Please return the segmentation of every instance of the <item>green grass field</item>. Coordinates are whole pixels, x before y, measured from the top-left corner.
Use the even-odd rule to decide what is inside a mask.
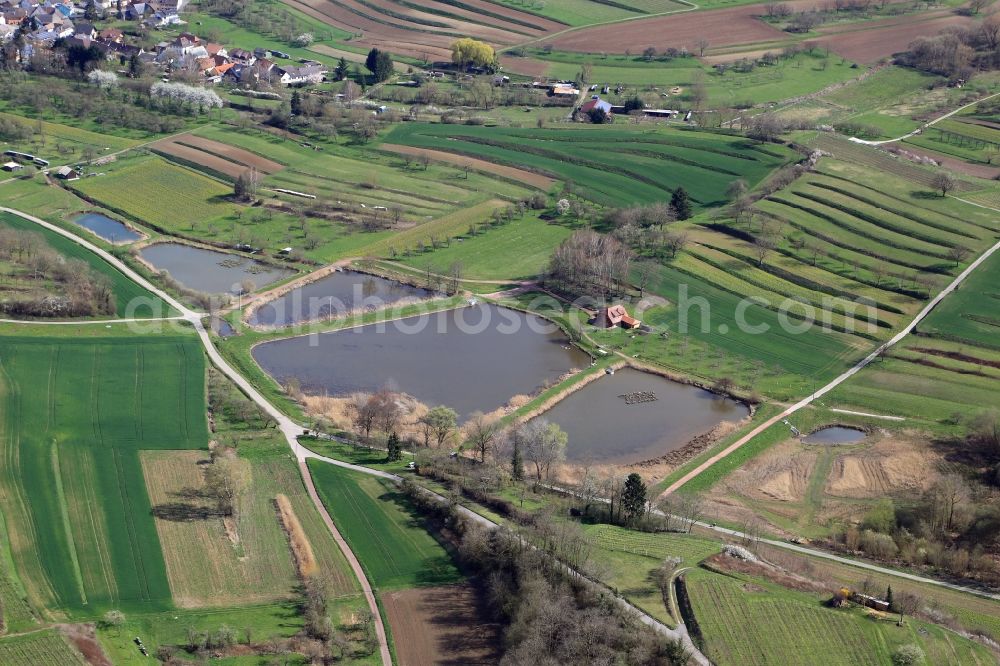
[[[115,268],[88,250],[82,248],[70,240],[23,218],[7,213],[0,213],[0,226],[35,233],[43,237],[46,243],[64,257],[85,261],[95,272],[109,279],[116,297],[118,316],[130,318],[163,317],[176,314],[168,305],[159,298],[136,284]],[[24,211],[31,213],[31,209]]]
[[[615,329],[593,331],[590,336],[600,344],[667,368],[711,381],[723,376],[732,378],[739,387],[783,400],[802,395],[838,374],[905,323],[969,260],[994,242],[999,225],[989,211],[952,198],[943,198],[914,188],[908,179],[867,166],[827,159],[791,185],[758,203],[754,221],[689,223],[690,244],[674,259],[651,261],[647,292],[663,297],[669,304],[652,307],[641,316],[657,335],[635,339]],[[981,336],[991,329],[995,317],[986,313],[963,318],[961,327]],[[750,240],[763,233],[775,238],[775,247],[761,259]],[[948,256],[953,247],[966,247],[970,254],[957,263]]]
[[[909,138],[905,141],[916,146],[930,149],[971,163],[984,164],[997,162],[1000,157],[1000,129],[977,124],[960,115],[938,122],[933,126],[925,129],[921,134]]]
[[[446,551],[423,527],[422,519],[407,506],[403,497],[386,482],[377,478],[353,472],[316,460],[309,460],[309,466],[319,493],[338,528],[362,564],[373,587],[383,590],[412,588],[416,586],[445,584],[460,581],[461,577]]]
[[[1,339],[3,392],[4,464],[2,470],[3,508],[12,559],[33,606],[89,617],[109,607],[158,609],[169,607],[171,595],[139,460],[141,449],[189,449],[206,447],[208,436],[204,404],[204,358],[194,336],[78,340],[71,337],[5,337]]]
[[[282,638],[292,636],[301,630],[303,622],[295,601],[278,604],[217,608],[201,610],[174,610],[158,613],[126,614],[126,624],[119,629],[109,628],[98,630],[102,647],[115,666],[141,666],[150,664],[150,658],[141,656],[132,639],[138,635],[153,655],[161,645],[185,645],[189,630],[200,632],[214,632],[225,626],[235,631],[242,643],[249,631],[253,642],[264,643],[270,638]],[[329,609],[334,625],[342,635],[347,635],[345,624],[368,607],[362,596],[357,595],[329,600]],[[260,663],[260,656],[246,655],[213,660],[209,662],[235,666],[254,666]],[[368,657],[349,656],[340,662],[352,666],[373,666],[379,663],[377,653]],[[298,653],[283,654],[281,663],[291,666],[306,666],[310,660]],[[353,642],[348,647],[354,649],[358,645]]]
[[[690,103],[690,88],[698,76],[702,76],[707,94],[707,104],[713,108],[776,102],[818,91],[830,85],[857,77],[864,71],[838,59],[826,60],[819,52],[803,53],[772,66],[762,66],[746,73],[729,70],[721,74],[694,58],[679,58],[668,61],[646,61],[636,54],[632,56],[557,52],[548,53],[533,49],[531,58],[548,63],[545,73],[550,78],[574,80],[584,62],[592,64],[591,81],[601,86],[622,84],[630,89],[621,96],[610,95],[610,100],[618,104],[636,92],[645,92],[648,85],[664,90],[677,85],[685,89],[678,98],[662,99],[662,108],[676,108],[678,104],[686,108]],[[516,71],[516,59],[512,63]]]
[[[756,145],[741,138],[694,131],[668,130],[641,131],[617,128],[525,129],[410,124],[397,127],[384,138],[388,142],[453,152],[539,172],[564,181],[572,181],[579,195],[605,205],[625,205],[661,201],[679,186],[685,187],[698,209],[722,204],[721,194],[732,180],[742,177],[753,185],[792,157],[785,147]]]
[[[603,581],[649,614],[672,626],[676,623],[671,616],[663,599],[662,593],[654,579],[653,572],[668,557],[681,557],[680,567],[693,566],[706,557],[720,551],[720,543],[687,534],[639,532],[611,525],[598,524],[584,526],[585,534],[594,541],[595,547],[591,556],[599,570],[608,572],[601,577]]]
[[[874,666],[890,663],[893,651],[900,645],[912,643],[923,648],[929,664],[989,664],[993,660],[985,648],[944,629],[911,619],[902,627],[895,626],[894,618],[870,620],[859,610],[837,610],[824,607],[820,598],[809,594],[792,591],[761,580],[740,576],[731,577],[696,569],[687,574],[688,588],[695,616],[706,643],[706,654],[719,666],[766,664],[813,664],[817,655],[822,655],[823,664],[850,666]]]
[[[209,127],[198,130],[198,135],[246,149],[289,167],[263,179],[261,194],[284,209],[251,208],[231,200],[232,187],[195,170],[154,156],[126,159],[106,170],[106,175],[81,180],[74,184],[79,193],[131,218],[152,225],[165,232],[226,244],[247,243],[272,250],[291,245],[308,258],[326,262],[367,253],[370,247],[393,238],[396,232],[385,227],[398,223],[404,234],[427,235],[416,229],[443,219],[464,221],[463,232],[470,223],[485,220],[491,211],[484,212],[481,218],[465,219],[468,213],[499,196],[504,204],[531,196],[530,188],[473,171],[467,174],[456,167],[433,163],[426,169],[407,163],[400,157],[339,145],[335,140],[322,143],[323,150],[314,150],[268,133],[243,132],[234,127]],[[316,195],[316,200],[274,193],[266,188],[283,188]],[[377,216],[380,230],[363,231],[362,222]],[[322,212],[312,215],[313,207]]]
[[[944,300],[920,327],[920,332],[933,336],[944,337],[994,349],[1000,349],[997,336],[1000,331],[1000,317],[998,313],[998,286],[1000,282],[1000,253],[995,253],[976,270],[959,289]]]
[[[652,308],[644,313],[643,319],[656,333],[665,332],[665,336],[657,338],[633,338],[616,329],[598,330],[591,334],[597,342],[643,360],[700,377],[730,376],[741,386],[775,397],[790,397],[803,394],[842,371],[871,344],[860,338],[815,327],[798,333],[782,325],[781,314],[755,304],[740,306],[742,298],[711,283],[668,266],[657,266],[647,291],[670,300],[670,306]],[[755,328],[741,327],[741,321]]]
[[[448,246],[404,258],[401,262],[410,267],[446,275],[456,262],[461,263],[463,276],[469,279],[527,279],[538,275],[545,269],[555,247],[572,233],[572,229],[563,225],[549,223],[530,214],[498,227],[493,227],[470,237],[467,232],[458,238],[452,239]]]
[[[317,60],[331,66],[336,64],[336,59],[320,55],[306,48],[295,47],[273,35],[263,35],[256,32],[252,32],[218,16],[192,11],[185,20],[198,26],[197,35],[214,35],[219,43],[225,44],[230,49],[237,47],[252,50],[257,47],[287,53],[294,59],[305,58]],[[303,30],[311,32],[316,40],[314,44],[331,43],[333,39],[349,38],[348,34],[332,26],[322,23],[285,5],[282,10],[294,13]],[[185,26],[166,28],[163,32],[168,41],[174,36],[187,29]],[[249,3],[252,9],[265,8],[272,3]]]
[[[564,23],[570,26],[581,26],[590,24],[624,19],[646,13],[637,8],[627,9],[634,6],[624,2],[613,5],[609,3],[603,3],[593,0],[528,0],[491,0],[501,5],[536,14]],[[677,8],[684,7],[678,3]]]

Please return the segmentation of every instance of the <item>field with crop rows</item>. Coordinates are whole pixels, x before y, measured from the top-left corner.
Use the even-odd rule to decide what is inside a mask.
[[[3,606],[3,617],[0,621],[1,633],[13,633],[30,629],[35,624],[35,619],[31,609],[23,597],[23,593],[16,581],[5,556],[0,559],[0,602]],[[0,522],[0,535],[3,535],[3,526]],[[7,539],[3,537],[3,544]]]
[[[5,433],[2,443],[5,464],[0,472],[4,512],[13,560],[31,601],[36,607],[91,613],[110,607],[157,609],[169,606],[171,596],[139,459],[141,449],[193,449],[206,447],[208,437],[204,403],[204,357],[195,337],[75,339],[4,337],[2,421]]]
[[[506,207],[506,202],[494,199],[485,201],[464,209],[453,212],[427,223],[407,229],[393,235],[384,237],[368,245],[362,246],[358,252],[362,256],[386,257],[396,253],[403,253],[416,250],[420,244],[433,245],[434,241],[439,242],[465,234],[472,224],[479,224],[490,219],[492,212],[497,209]]]
[[[379,204],[371,198],[383,197],[393,204],[395,197],[412,197],[400,199],[401,204],[426,207],[432,212],[455,207],[485,197],[487,191],[506,198],[515,199],[526,195],[530,190],[520,185],[495,180],[489,175],[473,171],[467,175],[455,167],[431,163],[427,168],[414,164],[407,167],[404,158],[342,146],[327,146],[322,150],[315,150],[272,134],[244,132],[236,128],[211,126],[199,129],[195,135],[233,146],[286,167],[285,172],[263,179],[264,184],[316,194],[320,200],[337,200],[370,206]]]
[[[654,345],[648,337],[639,342],[625,339],[614,329],[593,332],[596,341],[611,345],[622,345],[622,352],[671,368],[693,372],[700,376],[724,373],[728,367],[734,376],[768,395],[800,395],[810,387],[841,372],[871,345],[869,340],[832,331],[828,332],[817,326],[797,332],[783,325],[779,313],[752,303],[741,306],[742,298],[707,281],[664,264],[655,268],[646,291],[662,296],[679,306],[649,309],[644,315],[644,322],[665,336]]]
[[[185,521],[156,518],[155,523],[163,548],[167,573],[174,602],[180,607],[227,606],[250,603],[264,603],[291,597],[297,579],[286,538],[276,518],[272,498],[258,491],[257,470],[246,460],[234,460],[229,463],[239,481],[235,500],[236,520],[230,519],[235,538],[229,538],[222,517]],[[202,464],[208,459],[203,451],[146,451],[141,454],[142,467],[151,502],[154,506],[179,501],[187,491],[203,489],[205,482]],[[211,502],[211,498],[200,500],[196,496],[182,501],[195,505]]]
[[[66,238],[18,216],[7,213],[0,213],[0,226],[39,234],[51,248],[68,259],[77,259],[86,262],[94,271],[108,279],[115,294],[117,306],[117,315],[130,318],[161,317],[175,314],[166,303],[135,283],[102,259]]]
[[[978,124],[973,118],[959,115],[939,122],[923,130],[921,134],[907,138],[906,143],[936,151],[975,164],[994,164],[1000,155],[1000,127]]]
[[[318,569],[321,573],[321,579],[331,597],[344,598],[360,594],[360,585],[340,549],[308,494],[298,466],[285,455],[253,462],[255,490],[261,496],[273,499],[279,492],[287,496],[308,540],[312,546]],[[254,518],[251,529],[261,529],[259,525],[264,518],[273,516],[273,504],[269,500],[267,508],[272,514],[265,514],[263,505],[259,505],[259,518]]]
[[[159,157],[142,157],[108,168],[106,175],[87,178],[72,183],[73,189],[90,199],[95,200],[110,209],[168,231],[189,231],[195,224],[230,216],[237,205],[227,200],[233,190],[225,184],[190,169],[173,164]]]
[[[368,0],[361,2],[342,0],[335,2],[320,0],[284,0],[291,7],[353,36],[347,47],[353,49],[374,47],[391,51],[394,55],[426,61],[445,58],[455,36],[462,35],[484,40],[495,45],[509,45],[540,37],[566,26],[531,11],[522,11],[518,5],[496,4],[483,0],[465,0],[461,3],[428,1],[416,6],[394,0]]]
[[[801,391],[836,374],[873,347],[875,341],[888,339],[974,256],[993,243],[999,226],[990,212],[955,199],[913,192],[913,184],[894,175],[828,158],[787,187],[757,203],[753,219],[689,226],[690,243],[675,259],[653,266],[647,290],[677,305],[645,312],[644,321],[663,335],[636,344],[613,331],[596,331],[595,339],[666,367],[712,378],[727,373],[740,385],[772,395],[793,396],[792,386]],[[964,328],[986,331],[992,326],[990,314],[973,314],[962,319]],[[774,239],[774,247],[761,255],[753,240],[764,234]],[[708,345],[716,359],[706,361],[702,352],[685,349],[696,342]],[[672,334],[685,329],[689,335],[679,342]],[[952,252],[961,247],[965,253],[956,259]]]
[[[335,523],[360,561],[372,585],[382,590],[439,585],[460,581],[461,577],[444,548],[425,530],[418,515],[408,509],[402,496],[388,484],[377,478],[353,472],[316,460],[310,460],[309,466],[318,491]]]
[[[684,7],[669,0],[627,2],[605,3],[594,0],[517,0],[490,0],[498,5],[515,8],[542,15],[570,26],[579,26],[608,21],[618,20],[647,13],[648,9],[644,10],[638,5],[661,4],[667,7],[661,11]]]
[[[857,165],[864,166],[908,180],[932,190],[935,172],[932,168],[919,165],[901,158],[897,158],[882,150],[867,146],[850,142],[845,139],[825,133],[822,133],[809,141],[809,145],[829,153],[834,156]],[[981,188],[965,180],[958,178],[955,188],[956,192],[968,192]]]
[[[688,588],[695,616],[706,643],[706,654],[719,666],[736,666],[774,664],[803,665],[815,663],[815,655],[823,655],[823,663],[832,666],[877,666],[891,662],[891,654],[898,645],[915,642],[929,654],[943,659],[932,663],[987,664],[989,658],[985,648],[955,634],[938,630],[931,632],[912,619],[901,628],[891,620],[875,622],[854,611],[825,608],[819,598],[755,581],[746,581],[703,571],[688,573]]]
[[[698,209],[721,204],[720,195],[733,179],[743,178],[753,185],[791,157],[787,149],[771,145],[762,147],[740,138],[688,131],[659,130],[653,133],[622,129],[524,129],[410,124],[399,126],[386,136],[387,142],[453,152],[539,172],[562,181],[571,181],[579,188],[578,194],[602,204],[619,206],[664,200],[676,187],[685,187]]]
[[[971,416],[995,406],[1000,384],[1000,322],[999,310],[1000,254],[995,254],[972,274],[960,289],[946,297],[916,331],[882,361],[869,367],[831,394],[831,399],[848,406],[879,405],[880,412],[936,421],[948,420],[955,414]]]
[[[85,666],[86,660],[68,642],[58,631],[50,629],[19,636],[0,638],[0,663],[10,666]]]

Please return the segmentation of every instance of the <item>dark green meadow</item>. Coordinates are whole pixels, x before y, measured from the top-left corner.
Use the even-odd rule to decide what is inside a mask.
[[[662,201],[677,187],[685,187],[697,207],[704,208],[722,204],[726,188],[733,179],[742,178],[752,185],[760,181],[775,168],[792,159],[794,153],[785,147],[774,145],[761,146],[741,137],[715,133],[678,130],[637,130],[612,128],[534,129],[441,125],[409,124],[395,127],[385,138],[386,142],[453,152],[538,172],[572,184],[578,195],[600,204],[621,206]]]
[[[91,339],[0,337],[0,367],[2,374],[3,465],[0,469],[0,495],[11,554],[32,605],[38,608],[61,609],[72,616],[92,616],[110,607],[154,609],[169,608],[172,599],[140,463],[140,449],[203,449],[208,441],[204,387],[204,357],[195,337],[176,337]]]

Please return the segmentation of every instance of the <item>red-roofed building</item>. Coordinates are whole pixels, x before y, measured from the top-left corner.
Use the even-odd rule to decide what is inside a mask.
[[[609,328],[621,325],[623,328],[632,329],[638,328],[642,322],[630,316],[623,305],[618,304],[602,309],[601,318],[605,326]]]
[[[599,98],[594,98],[580,106],[580,111],[585,114],[587,114],[596,109],[601,109],[609,116],[613,115],[612,112],[612,104]]]

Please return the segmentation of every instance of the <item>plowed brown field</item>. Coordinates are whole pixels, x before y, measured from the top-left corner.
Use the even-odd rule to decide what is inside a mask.
[[[379,47],[397,55],[403,55],[424,60],[441,60],[450,58],[450,45],[457,37],[468,36],[486,41],[496,46],[507,46],[541,37],[564,28],[564,24],[513,8],[481,0],[463,0],[471,9],[460,7],[437,0],[426,0],[418,8],[390,0],[284,0],[291,6],[326,23],[356,35],[352,42],[367,47]]]
[[[638,53],[650,45],[659,48],[669,46],[678,48],[683,46],[696,51],[696,41],[707,38],[711,47],[717,47],[783,40],[788,38],[788,34],[762,21],[758,17],[765,13],[764,5],[749,5],[718,10],[684,13],[623,22],[570,32],[554,38],[551,42],[556,49],[583,52],[600,52],[623,53],[627,50]]]
[[[467,585],[414,589],[386,593],[382,599],[390,625],[400,666],[426,666],[434,664],[451,664],[469,666],[497,664],[499,660],[499,634],[497,626],[486,621],[478,609],[473,589]]]
[[[264,174],[270,174],[284,169],[282,165],[245,150],[222,143],[188,134],[184,134],[161,140],[150,144],[150,148],[156,152],[204,167],[210,170],[235,179],[252,167]]]
[[[948,27],[966,26],[971,23],[971,18],[952,15],[937,16],[930,18],[925,15],[917,14],[909,17],[905,20],[895,19],[866,23],[863,28],[850,31],[843,31],[842,26],[835,30],[823,31],[826,35],[814,41],[827,47],[835,53],[851,61],[866,64],[871,64],[905,50],[911,42],[919,37],[935,35]]]

